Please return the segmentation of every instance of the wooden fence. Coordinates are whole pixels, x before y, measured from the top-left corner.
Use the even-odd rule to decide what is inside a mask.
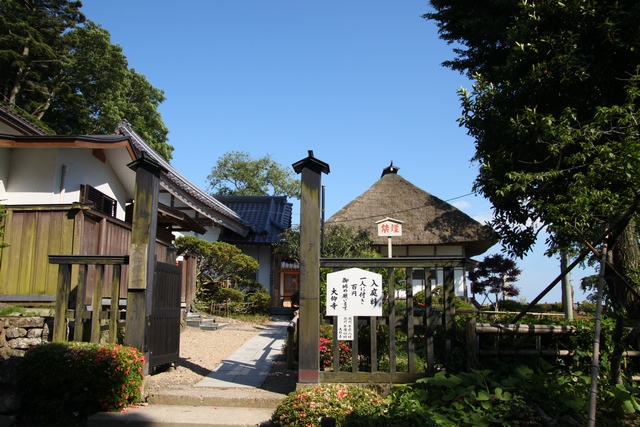
[[[337,270],[348,268],[378,269],[383,267],[387,271],[386,295],[388,295],[387,306],[387,314],[381,317],[356,317],[351,352],[351,372],[340,371],[340,344],[337,339],[337,324],[334,323],[333,368],[319,372],[320,382],[333,383],[409,383],[434,372],[436,364],[436,354],[434,346],[434,337],[436,328],[441,327],[444,339],[439,362],[446,366],[451,363],[457,344],[456,340],[454,272],[455,267],[464,267],[466,260],[462,258],[450,258],[423,257],[417,258],[320,259],[320,267]],[[413,294],[412,272],[417,269],[424,270],[425,283],[431,284],[431,274],[437,268],[443,269],[444,277],[444,284],[443,310],[435,310],[432,306],[431,286],[425,286],[425,301],[420,301],[424,306],[417,309]],[[408,278],[403,285],[406,293],[406,309],[402,315],[397,315],[396,283],[395,282],[396,270],[400,270],[402,276]],[[368,332],[368,349],[358,349],[360,332]],[[406,355],[406,363],[400,370],[397,362],[399,346]],[[368,361],[368,370],[361,370],[359,363],[364,356]],[[387,365],[382,371],[379,356],[385,350],[384,361]],[[407,338],[399,341],[397,332],[400,328]],[[381,328],[386,331],[384,339],[380,339],[377,333]],[[417,364],[419,358],[425,363]],[[308,351],[317,351],[317,348]]]
[[[109,343],[116,343],[118,326],[121,319],[120,302],[120,285],[123,266],[129,263],[129,256],[109,256],[97,255],[93,256],[63,255],[49,255],[50,264],[57,264],[59,268],[57,286],[53,338],[54,343],[68,340],[67,327],[67,321],[73,321],[74,326],[73,341],[84,341],[83,323],[85,319],[91,319],[91,325],[89,341],[95,343],[100,343],[101,327],[101,319],[109,318]],[[90,311],[84,304],[87,293],[88,272],[90,265],[95,267],[95,279],[92,291],[92,303]],[[103,286],[108,280],[111,284],[111,296],[108,310],[103,312],[102,290]],[[79,276],[77,285],[73,290],[76,295],[72,294],[72,265],[79,265]],[[105,275],[107,265],[113,266],[110,278]],[[75,308],[68,309],[70,302]]]
[[[58,281],[58,267],[50,262],[49,255],[62,256],[69,254],[80,256],[96,255],[104,257],[117,256],[130,252],[131,224],[103,214],[95,210],[89,205],[76,203],[72,205],[35,206],[6,206],[7,215],[5,219],[4,242],[9,245],[0,252],[0,301],[11,303],[53,303],[56,299],[56,288]],[[196,258],[186,255],[182,265],[182,303],[188,308],[195,297],[196,287]],[[167,235],[165,230],[156,240],[155,254],[158,260],[168,259],[172,236]],[[124,263],[121,267],[120,294],[126,296],[129,266]],[[92,295],[96,276],[93,272],[94,264],[89,264],[88,275],[86,279],[86,293]],[[104,296],[108,297],[112,293],[110,280],[103,282]],[[76,280],[81,276],[75,273],[76,265],[72,279],[72,288],[76,288]],[[111,264],[105,264],[106,274],[111,277]]]
[[[58,275],[53,335],[53,342],[72,341],[88,341],[97,344],[101,342],[103,329],[108,331],[108,342],[114,344],[118,342],[118,329],[126,326],[126,312],[127,300],[120,293],[123,267],[129,264],[129,256],[105,256],[49,255],[50,263],[58,266]],[[156,263],[155,276],[150,306],[151,310],[147,314],[149,320],[145,332],[148,337],[146,348],[139,351],[149,353],[149,372],[155,367],[178,362],[180,334],[182,267],[171,264]],[[89,295],[87,284],[91,265],[94,276],[94,285]],[[111,296],[105,300],[102,291],[104,283],[111,283]],[[76,287],[72,287],[73,266],[78,266],[78,278]],[[85,331],[84,324],[86,320],[90,322],[89,331]],[[90,307],[85,304],[87,297],[92,301]],[[73,335],[68,329],[68,325],[73,325]],[[108,326],[103,326],[103,320],[108,320]]]
[[[522,324],[477,323],[475,316],[466,318],[466,341],[467,369],[478,369],[480,357],[523,356],[541,356],[557,358],[562,357],[570,357],[574,355],[574,350],[564,349],[559,348],[557,340],[548,340],[547,345],[543,344],[543,337],[557,337],[575,334],[579,331],[576,326],[558,325]],[[626,359],[640,359],[640,350],[625,350],[622,355]],[[523,343],[518,338],[533,337],[534,345]],[[634,376],[634,381],[640,381],[640,376]],[[501,338],[510,337],[508,343]],[[490,338],[491,342],[482,342]]]

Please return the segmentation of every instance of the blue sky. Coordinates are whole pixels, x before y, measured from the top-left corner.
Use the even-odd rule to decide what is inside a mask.
[[[257,158],[268,154],[287,169],[313,149],[315,157],[329,164],[331,172],[321,178],[326,190],[326,218],[372,186],[392,160],[400,175],[418,187],[454,205],[481,222],[491,217],[491,206],[485,199],[470,194],[478,166],[470,161],[474,153],[474,142],[456,122],[462,113],[456,90],[472,86],[465,77],[440,65],[453,56],[451,47],[438,38],[436,26],[420,16],[429,11],[429,1],[335,0],[288,0],[254,1],[192,0],[188,2],[162,0],[83,0],[85,16],[110,31],[113,43],[121,45],[131,68],[146,76],[152,85],[165,91],[166,101],[159,107],[174,149],[172,165],[192,182],[207,190],[207,177],[218,158],[228,151],[244,151]],[[517,263],[523,271],[517,284],[529,302],[559,274],[559,260],[543,257],[544,246],[540,243],[532,254]],[[580,270],[571,275],[578,302],[585,298],[579,290],[579,279],[594,272]],[[561,301],[559,285],[541,301]],[[294,210],[294,223],[300,221],[297,203]],[[498,244],[487,254],[501,251]]]

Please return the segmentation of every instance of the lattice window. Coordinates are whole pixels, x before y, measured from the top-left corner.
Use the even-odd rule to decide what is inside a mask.
[[[80,203],[92,203],[96,210],[112,217],[116,217],[116,210],[117,204],[116,200],[106,195],[92,186],[84,184],[81,187]]]

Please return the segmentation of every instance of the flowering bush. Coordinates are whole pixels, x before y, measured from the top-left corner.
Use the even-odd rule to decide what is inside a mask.
[[[143,376],[144,357],[137,349],[120,345],[101,346],[93,344],[76,342],[46,344],[35,347],[28,351],[21,362],[19,373],[19,382],[23,396],[23,407],[32,410],[37,407],[37,413],[30,414],[33,418],[51,420],[69,425],[82,420],[99,411],[114,411],[121,410],[129,405],[140,401]]]
[[[271,422],[272,427],[320,427],[322,417],[331,417],[336,419],[338,425],[345,426],[350,424],[355,425],[360,424],[358,420],[375,419],[381,419],[384,415],[384,400],[373,391],[358,386],[339,384],[332,385],[321,385],[292,392],[280,403],[272,415]]]
[[[321,325],[320,332],[319,348],[320,354],[320,369],[333,370],[333,333],[331,325]],[[341,370],[350,370],[352,365],[352,350],[349,344],[343,341],[339,342],[340,352],[339,362]]]

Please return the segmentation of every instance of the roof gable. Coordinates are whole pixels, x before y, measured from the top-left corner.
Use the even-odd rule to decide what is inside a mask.
[[[165,169],[161,176],[161,187],[173,196],[189,206],[197,213],[241,235],[247,235],[249,227],[238,214],[192,183],[180,174],[161,156],[140,137],[126,120],[122,120],[116,127],[116,133],[129,137],[139,155],[143,153]]]
[[[393,238],[393,245],[433,245],[462,244],[466,249],[467,256],[478,255],[489,249],[497,241],[490,227],[483,225],[448,203],[417,187],[395,173],[386,173],[366,191],[341,209],[326,221],[327,226],[334,224],[340,224],[350,227],[369,230],[375,245],[387,245],[387,237],[378,237],[376,221],[390,217],[404,222],[402,236]]]
[[[278,242],[283,231],[291,227],[292,213],[292,204],[287,202],[286,196],[215,196],[218,200],[240,215],[246,223],[251,225],[251,231],[244,237],[231,234],[223,235],[220,239],[228,242],[241,243],[269,244]]]

